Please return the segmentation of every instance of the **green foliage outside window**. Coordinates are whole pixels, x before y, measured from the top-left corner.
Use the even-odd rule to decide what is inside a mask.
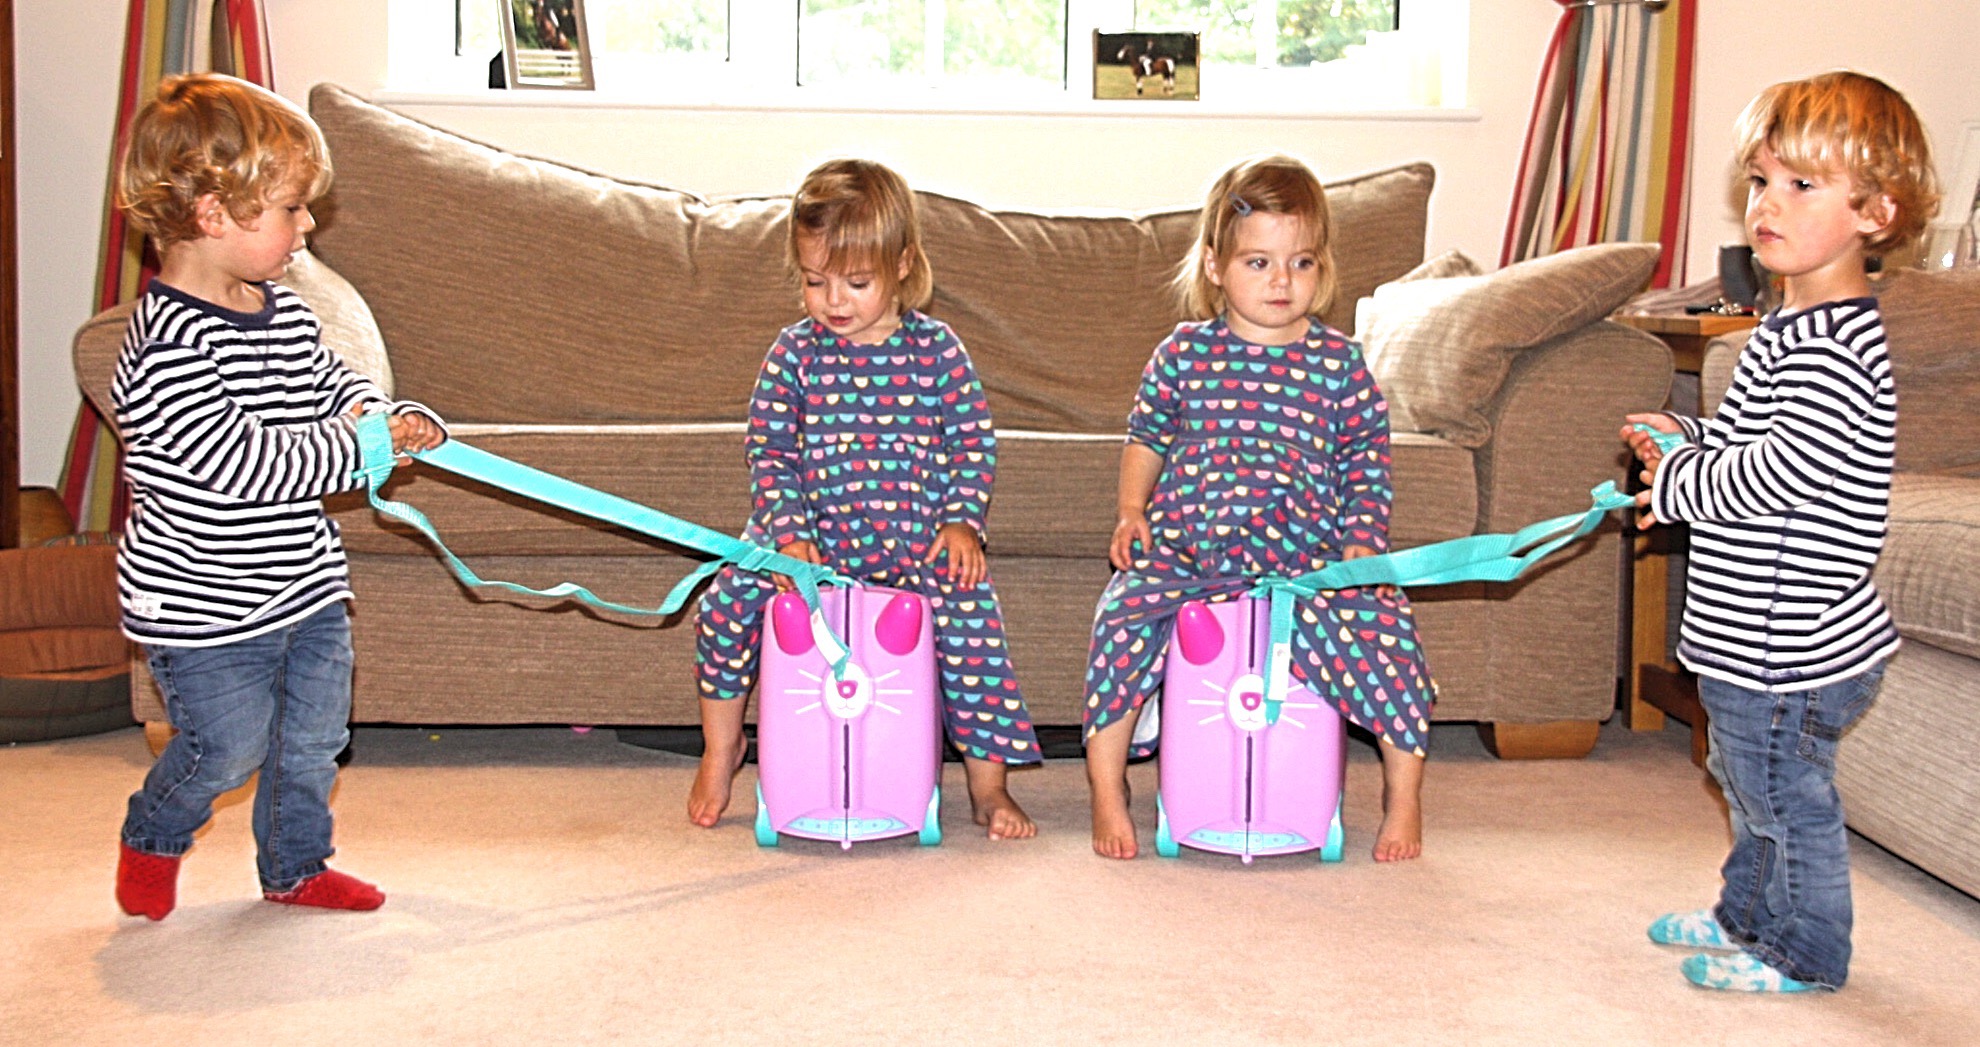
[[[1396,28],[1398,0],[1279,0],[1275,5],[1247,0],[1136,0],[1135,29],[1195,31],[1203,33],[1202,60],[1205,64],[1257,65],[1259,56],[1252,25],[1263,9],[1276,6],[1276,65],[1303,66],[1333,61],[1345,56],[1346,48],[1364,42],[1369,31],[1388,31]]]
[[[594,49],[600,53],[689,54],[725,55],[728,48],[728,0],[587,0],[588,30]]]
[[[799,23],[799,82],[812,85],[843,78],[880,74],[954,76],[997,76],[1057,82],[1063,78],[1064,3],[1057,0],[804,0]],[[942,20],[940,67],[931,70],[927,51],[928,19],[938,12]]]
[[[728,0],[588,0],[585,6],[588,37],[595,53],[660,54],[727,54],[728,37]],[[504,8],[521,12],[526,0],[456,0],[456,54],[479,56],[499,51],[502,45],[500,18]],[[519,37],[519,45],[525,48],[539,46],[527,29]],[[520,25],[527,27],[530,20],[518,14]]]
[[[802,0],[799,16],[799,81],[808,84],[875,75],[966,77],[993,76],[1056,83],[1065,79],[1065,3],[1061,0]],[[1275,65],[1302,66],[1334,61],[1372,32],[1396,28],[1399,0],[1135,0],[1135,29],[1201,31],[1203,64],[1257,65],[1253,19],[1276,9]],[[587,29],[595,53],[727,55],[730,28],[728,0],[586,0]],[[503,8],[522,10],[529,0],[456,0],[458,54],[476,56],[499,51]],[[931,8],[940,8],[942,19],[940,69],[929,70],[925,26]]]

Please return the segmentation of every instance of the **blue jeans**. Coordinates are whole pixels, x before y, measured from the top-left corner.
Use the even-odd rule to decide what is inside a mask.
[[[1794,979],[1834,989],[1845,983],[1851,953],[1852,907],[1847,836],[1840,798],[1833,785],[1835,753],[1841,734],[1863,714],[1877,692],[1885,668],[1881,664],[1855,677],[1812,690],[1774,694],[1704,677],[1699,680],[1700,699],[1710,719],[1708,768],[1720,784],[1729,808],[1732,848],[1723,868],[1724,886],[1714,917],[1750,954]]]
[[[333,851],[329,797],[338,771],[334,760],[348,742],[353,659],[347,606],[339,600],[301,620],[260,635],[215,647],[146,646],[148,662],[177,731],[129,802],[122,842],[140,852],[177,857],[190,849],[195,831],[210,819],[214,800],[260,771],[252,812],[259,875],[264,890],[283,892],[322,870]]]

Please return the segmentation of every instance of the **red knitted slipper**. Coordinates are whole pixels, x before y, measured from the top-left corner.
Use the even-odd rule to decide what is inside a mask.
[[[264,899],[276,903],[356,911],[368,911],[378,909],[385,901],[384,893],[372,885],[343,873],[327,869],[322,872],[304,879],[287,892],[264,892]]]
[[[174,909],[176,901],[176,878],[181,860],[179,856],[148,854],[121,843],[115,890],[116,899],[124,912],[132,916],[142,915],[154,921],[161,920]]]

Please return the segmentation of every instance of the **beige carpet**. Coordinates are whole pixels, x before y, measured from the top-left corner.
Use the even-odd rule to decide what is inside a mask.
[[[1427,856],[1411,865],[1378,867],[1367,857],[1377,819],[1379,774],[1371,749],[1356,745],[1350,769],[1347,860],[1334,866],[1299,856],[1255,863],[1199,853],[1114,864],[1089,853],[1082,767],[1068,760],[1014,776],[1014,789],[1044,828],[1038,841],[992,844],[969,829],[959,767],[948,768],[944,845],[926,850],[903,839],[853,848],[799,841],[759,850],[749,829],[753,769],[743,772],[733,813],[716,831],[692,829],[681,813],[693,760],[619,744],[609,731],[361,728],[337,796],[339,867],[380,882],[391,898],[373,915],[296,911],[257,900],[245,793],[232,795],[186,861],[177,911],[161,924],[120,916],[111,897],[117,824],[149,758],[138,731],[0,750],[0,1042],[27,1044],[677,1044],[1288,1044],[1379,1043],[1824,1044],[1980,1044],[1980,903],[1856,840],[1857,951],[1851,985],[1832,997],[1737,998],[1690,988],[1676,972],[1681,952],[1649,944],[1642,929],[1660,911],[1708,902],[1726,841],[1722,815],[1678,728],[1640,736],[1610,725],[1589,761],[1505,764],[1486,757],[1465,725],[1438,727],[1428,785]],[[1134,769],[1138,797],[1153,797],[1153,765]],[[1152,801],[1141,800],[1145,844],[1152,833]]]

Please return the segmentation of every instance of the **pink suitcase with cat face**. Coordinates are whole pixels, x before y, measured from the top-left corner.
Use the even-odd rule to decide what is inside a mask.
[[[762,641],[757,734],[759,774],[756,837],[761,846],[776,846],[780,834],[839,842],[844,849],[861,841],[916,834],[923,845],[939,844],[940,727],[931,610],[923,597],[884,587],[855,585],[820,589],[820,615],[829,632],[821,635],[801,594],[784,592],[771,599]],[[842,675],[833,675],[831,656],[842,638],[849,657]]]
[[[1248,864],[1254,856],[1319,850],[1324,861],[1339,861],[1343,845],[1340,815],[1345,768],[1344,721],[1335,709],[1288,673],[1282,701],[1268,702],[1265,694],[1271,647],[1270,599],[1248,595],[1231,601],[1186,603],[1178,613],[1170,645],[1161,704],[1157,852],[1166,857],[1177,857],[1182,846],[1241,856]]]

